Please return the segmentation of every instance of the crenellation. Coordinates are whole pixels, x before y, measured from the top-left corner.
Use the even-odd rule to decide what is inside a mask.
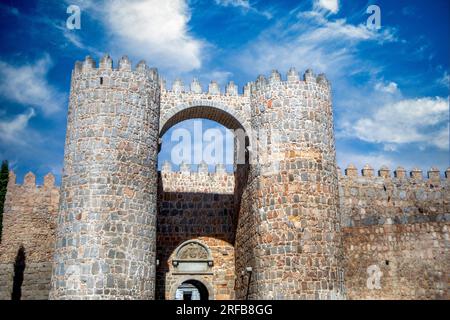
[[[29,172],[25,175],[23,185],[26,187],[35,187],[36,185],[36,178],[34,174],[35,173]]]
[[[306,83],[317,83],[316,77],[313,72],[312,69],[307,69],[304,74],[304,76],[303,78]]]
[[[83,64],[82,71],[85,72],[89,72],[91,70],[96,68],[96,64],[94,59],[90,56],[86,56],[84,61]]]
[[[237,96],[238,94],[238,88],[234,81],[231,81],[227,84],[226,89],[226,95],[233,96]]]
[[[99,65],[99,69],[104,70],[112,70],[113,68],[113,61],[109,54],[105,54],[101,59]]]
[[[175,93],[180,93],[185,92],[184,84],[180,78],[176,78],[178,79],[175,79],[172,85],[172,91]]]
[[[200,174],[207,174],[208,172],[208,166],[206,162],[202,161],[198,166],[197,168],[197,172]]]
[[[432,167],[427,173],[428,179],[436,181],[441,179],[440,172],[438,168]]]
[[[191,164],[189,164],[185,162],[184,162],[180,164],[179,169],[180,167],[180,172],[183,173],[187,174],[191,172],[192,167]]]
[[[287,82],[298,82],[300,79],[299,74],[295,68],[293,67],[291,67],[288,72],[287,75]]]
[[[390,178],[391,175],[390,170],[387,166],[383,165],[378,171],[378,176],[384,178]]]
[[[172,170],[171,162],[169,161],[164,161],[162,168],[162,173],[167,172],[171,172]]]
[[[273,84],[274,83],[278,83],[282,81],[281,76],[281,74],[277,71],[279,70],[272,70],[271,74],[269,78],[269,83]]]
[[[208,94],[213,95],[220,95],[221,93],[220,87],[216,81],[212,80],[209,85],[208,88]]]
[[[362,170],[362,176],[367,177],[374,177],[374,169],[369,165],[365,165],[363,169]]]
[[[10,170],[9,173],[8,181],[8,185],[7,188],[10,189],[14,186],[16,185],[16,175],[13,170]]]
[[[197,171],[193,171],[191,165],[184,164],[180,165],[180,171],[171,171],[167,170],[161,171],[161,187],[163,192],[205,193],[216,194],[234,194],[235,184],[235,177],[233,173],[227,173],[221,165],[216,165],[216,172],[208,172],[208,166],[205,162],[198,165]]]
[[[413,179],[418,180],[422,180],[423,176],[423,174],[422,170],[418,168],[414,168],[410,173],[410,177]]]
[[[123,71],[131,71],[132,69],[131,62],[128,57],[129,56],[124,55],[119,59],[118,66],[118,70]]]
[[[365,165],[361,171],[361,175],[358,175],[358,169],[354,165],[350,164],[345,170],[345,174],[341,177],[350,179],[351,178],[355,179],[368,178],[373,178],[392,179],[390,170],[387,166],[383,165],[377,172],[377,176],[375,176],[375,171],[369,164]],[[404,184],[414,184],[419,181],[423,180],[423,171],[418,168],[413,168],[407,176],[407,171],[402,167],[398,167],[394,172],[394,176],[393,178]],[[438,181],[443,180],[439,169],[434,167],[427,171],[427,179],[429,180]],[[447,173],[450,173],[450,167],[445,173],[445,178],[447,178]],[[340,173],[340,168],[338,167],[338,173]]]
[[[356,167],[352,164],[350,164],[345,170],[345,175],[349,177],[356,177],[358,175],[358,171]]]
[[[202,88],[200,83],[198,79],[196,78],[194,78],[191,83],[190,88],[191,92],[199,94],[203,93],[202,92]]]
[[[249,82],[243,87],[243,94],[245,97],[249,97],[251,96],[251,92],[252,84],[253,83]]]
[[[43,183],[44,188],[53,188],[55,185],[55,177],[52,173],[48,173],[44,178],[44,185]]]
[[[402,167],[398,167],[394,172],[395,177],[399,179],[405,179],[406,177],[406,170]]]
[[[74,67],[73,74],[77,74],[83,72],[83,62],[81,61],[76,61]]]

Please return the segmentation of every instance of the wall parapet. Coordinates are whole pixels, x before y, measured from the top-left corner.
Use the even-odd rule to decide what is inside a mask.
[[[43,184],[41,185],[36,184],[36,175],[32,172],[28,172],[24,177],[22,184],[17,184],[17,177],[14,171],[10,170],[9,174],[8,187],[8,191],[12,190],[12,188],[17,187],[26,187],[28,188],[33,187],[37,189],[55,189],[59,190],[59,186],[55,185],[55,176],[51,173],[46,174],[43,179]]]
[[[425,179],[438,181],[436,180],[450,181],[450,168],[447,168],[445,172],[441,175],[440,169],[433,167],[427,171],[424,177],[424,171],[418,168],[414,168],[408,172],[402,167],[397,167],[391,174],[391,170],[387,166],[383,165],[379,170],[375,172],[374,168],[369,165],[365,165],[360,171],[354,165],[350,164],[344,171],[343,175],[340,167],[337,168],[339,177],[342,178],[352,179],[361,178],[372,178],[374,179],[379,178],[390,179],[394,178],[399,179],[410,181],[425,180]]]
[[[398,167],[392,175],[388,167],[382,166],[375,176],[375,170],[367,164],[361,171],[361,175],[358,174],[358,169],[350,164],[345,170],[345,175],[342,175],[339,168],[339,188],[340,208],[343,227],[364,227],[378,225],[398,225],[434,222],[450,222],[450,168],[446,170],[444,178],[436,167],[429,170],[425,179],[422,170],[415,168],[408,172],[402,167]]]
[[[84,61],[76,61],[75,66],[73,70],[73,75],[76,75],[85,73],[89,73],[93,71],[105,71],[109,72],[113,71],[120,72],[132,72],[141,73],[146,75],[159,84],[160,82],[159,74],[157,69],[149,67],[144,59],[138,62],[134,69],[132,67],[132,63],[126,55],[123,56],[119,59],[117,68],[114,68],[113,63],[113,59],[106,53],[101,59],[98,66],[95,60],[91,56],[87,55]]]
[[[163,192],[175,192],[198,193],[230,194],[234,194],[235,182],[235,177],[233,173],[227,173],[223,164],[216,165],[215,172],[208,172],[208,167],[206,163],[202,163],[198,165],[197,171],[192,170],[192,165],[185,163],[181,163],[179,171],[173,171],[169,162],[165,162],[162,167],[161,174],[162,188]]]

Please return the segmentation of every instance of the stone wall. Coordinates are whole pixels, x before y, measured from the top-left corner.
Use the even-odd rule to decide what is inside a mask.
[[[50,299],[153,299],[155,290],[157,186],[157,159],[159,132],[160,93],[159,76],[156,69],[150,69],[143,60],[133,68],[130,60],[125,56],[120,59],[117,68],[113,68],[113,60],[106,54],[98,64],[89,56],[82,62],[76,63],[72,75],[64,159],[64,168],[61,186],[61,201],[58,220]]]
[[[392,176],[388,168],[384,167],[379,170],[377,176],[369,165],[362,170],[362,176],[358,175],[357,169],[353,166],[348,166],[344,176],[340,175],[340,196],[343,232],[347,297],[351,299],[450,299],[448,287],[450,265],[449,240],[450,214],[450,169],[446,173],[446,178],[442,178],[438,169],[431,169],[425,179],[420,170],[415,169],[407,176],[404,168],[398,168]],[[378,284],[373,282],[378,275],[380,280]]]
[[[59,198],[59,188],[54,185],[54,176],[50,174],[45,176],[43,186],[36,186],[35,177],[31,172],[27,174],[22,185],[16,184],[16,177],[12,171],[10,175],[5,203],[2,241],[0,245],[0,299],[11,299],[15,272],[14,265],[20,249],[22,246],[24,251],[24,260],[23,281],[21,288],[21,299],[48,299],[50,287],[51,270],[55,241],[55,229]]]
[[[424,178],[419,170],[414,170],[407,175],[405,170],[398,168],[392,176],[387,168],[380,169],[377,175],[368,165],[360,176],[356,168],[349,166],[345,175],[339,174],[340,209],[342,216],[346,297],[350,299],[450,299],[448,284],[450,265],[449,247],[450,169],[446,173],[446,178],[441,177],[440,172],[432,168]],[[257,248],[258,242],[257,226],[253,215],[247,213],[256,210],[256,204],[248,199],[249,192],[243,194],[239,224],[240,241],[247,245],[238,245],[235,251],[236,194],[240,194],[240,190],[233,191],[232,186],[239,188],[240,176],[222,172],[220,166],[217,173],[188,172],[186,165],[183,172],[170,172],[166,165],[160,175],[157,232],[157,261],[156,299],[173,299],[175,289],[183,280],[196,279],[208,285],[214,299],[246,298],[248,285],[254,281],[244,269],[255,264],[256,257],[253,250],[246,252],[243,248]],[[54,249],[55,227],[59,198],[59,188],[54,185],[54,176],[46,175],[43,186],[36,186],[34,174],[27,174],[22,185],[15,184],[15,175],[11,172],[5,206],[3,238],[0,248],[0,299],[10,299],[13,285],[14,262],[22,245],[25,250],[25,267],[22,288],[22,299],[47,299],[50,287],[51,263]],[[214,263],[209,274],[195,275],[177,274],[172,263],[176,249],[183,243],[195,239],[210,248]],[[377,288],[372,272],[380,272],[380,282]],[[246,188],[254,189],[258,186],[249,184]],[[271,272],[276,276],[278,271],[274,268]],[[241,271],[235,272],[235,263]],[[255,179],[250,179],[250,183],[256,183]],[[291,262],[287,258],[286,267]]]
[[[291,69],[284,81],[276,70],[266,79],[261,75],[252,86],[251,97],[252,130],[260,138],[257,144],[249,143],[252,150],[248,185],[245,191],[238,224],[236,246],[236,260],[237,274],[246,274],[246,267],[252,267],[252,278],[238,283],[239,299],[248,295],[252,299],[328,299],[341,297],[343,281],[339,276],[342,271],[342,250],[340,238],[338,211],[338,184],[336,166],[330,85],[323,75],[315,76],[309,69],[301,80],[295,69]]]
[[[234,175],[221,172],[211,173],[187,171],[187,166],[182,166],[183,172],[170,172],[166,166],[161,173],[157,225],[157,258],[159,262],[157,269],[157,299],[173,299],[176,288],[182,281],[192,279],[198,280],[210,287],[210,293],[216,299],[233,299],[235,282],[234,229],[233,221],[234,217]],[[172,263],[176,249],[183,243],[191,240],[196,240],[207,246],[211,252],[214,264],[209,273],[195,274],[190,275],[176,272]]]

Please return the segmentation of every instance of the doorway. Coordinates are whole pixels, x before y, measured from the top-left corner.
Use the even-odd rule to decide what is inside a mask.
[[[197,280],[186,280],[177,288],[175,296],[175,300],[184,300],[188,301],[195,300],[199,300],[203,301],[208,300],[209,294],[208,290],[204,284]]]

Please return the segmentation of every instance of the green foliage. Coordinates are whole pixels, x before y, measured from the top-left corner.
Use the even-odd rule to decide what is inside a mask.
[[[0,171],[0,243],[1,241],[2,234],[3,220],[4,204],[6,195],[9,176],[9,168],[8,161],[6,160],[2,162],[2,163]]]

